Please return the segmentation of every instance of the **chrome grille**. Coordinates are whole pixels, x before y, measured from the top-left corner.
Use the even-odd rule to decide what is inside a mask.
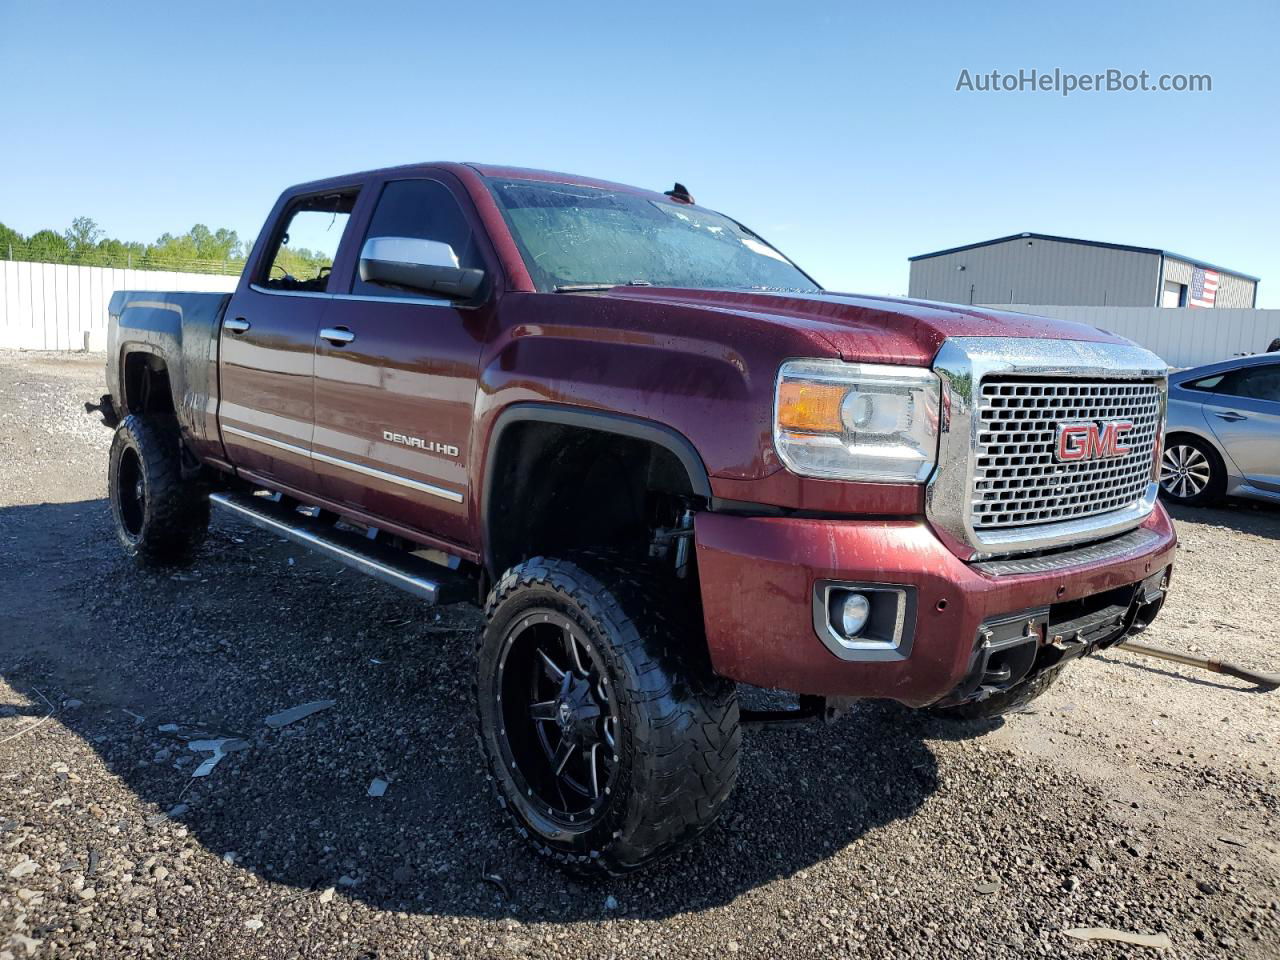
[[[1159,383],[1147,381],[1049,381],[996,377],[981,383],[974,481],[971,504],[973,529],[977,531],[1045,524],[1098,515],[1133,505],[1145,494],[1152,479],[1153,449],[1161,419],[1161,393]],[[1114,458],[1058,463],[1054,454],[1059,424],[1089,422],[1103,425],[1112,420],[1131,420],[1134,428],[1123,438],[1130,452]]]

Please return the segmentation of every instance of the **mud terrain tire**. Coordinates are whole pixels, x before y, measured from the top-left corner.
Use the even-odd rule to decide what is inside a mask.
[[[130,414],[116,429],[110,453],[108,491],[118,541],[127,554],[149,565],[167,565],[187,562],[206,535],[209,519],[209,503],[205,489],[182,477],[177,429],[162,420]]]
[[[535,557],[508,570],[490,592],[478,644],[476,698],[479,733],[499,802],[534,849],[575,873],[618,875],[636,870],[690,842],[716,820],[736,780],[741,742],[736,685],[712,673],[698,620],[673,594],[659,572],[598,557],[555,559]]]

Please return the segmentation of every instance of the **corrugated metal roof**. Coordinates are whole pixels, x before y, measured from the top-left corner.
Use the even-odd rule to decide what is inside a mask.
[[[1194,265],[1230,274],[1256,283],[1260,282],[1260,278],[1198,259],[1182,255],[1168,250],[1073,238],[1029,232],[1025,232],[984,241],[959,246],[910,257],[908,261],[916,261],[999,244],[1020,239],[1035,239],[1077,244],[1087,246],[1158,255],[1187,262]]]

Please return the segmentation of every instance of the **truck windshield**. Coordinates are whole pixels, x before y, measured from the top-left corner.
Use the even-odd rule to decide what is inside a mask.
[[[510,227],[537,288],[545,292],[632,284],[712,289],[758,289],[815,292],[820,289],[807,275],[761,238],[729,218],[694,205],[656,199],[627,191],[536,181],[490,179],[490,185]]]

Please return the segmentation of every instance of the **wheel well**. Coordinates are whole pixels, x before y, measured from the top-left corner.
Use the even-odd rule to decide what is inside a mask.
[[[493,576],[523,560],[538,554],[557,555],[583,549],[619,551],[647,557],[655,529],[675,527],[683,510],[701,503],[698,478],[690,476],[682,459],[668,447],[653,440],[563,423],[526,420],[511,424],[498,435],[486,482],[486,564]]]
[[[1217,443],[1202,434],[1193,433],[1189,430],[1175,430],[1165,436],[1165,451],[1180,440],[1194,440],[1205,449],[1216,467],[1221,471],[1224,476],[1229,475],[1231,468]]]
[[[125,356],[123,376],[124,408],[129,414],[173,415],[175,411],[168,369],[164,359],[154,354],[143,352],[134,352]]]
[[[1168,449],[1172,445],[1180,440],[1190,440],[1205,448],[1211,456],[1216,460],[1219,467],[1226,468],[1222,456],[1214,442],[1204,436],[1194,432],[1183,430],[1170,432],[1166,436],[1164,442],[1164,449]]]

